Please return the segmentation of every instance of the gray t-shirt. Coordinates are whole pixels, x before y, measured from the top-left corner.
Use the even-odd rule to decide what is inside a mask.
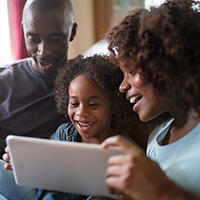
[[[5,140],[6,136],[11,134],[18,135],[47,138],[56,131],[59,125],[69,120],[67,119],[57,113],[55,105],[53,91],[54,81],[54,77],[46,76],[39,73],[34,70],[31,64],[31,58],[27,58],[18,61],[10,65],[5,66],[0,68],[0,158],[4,152],[5,144]]]

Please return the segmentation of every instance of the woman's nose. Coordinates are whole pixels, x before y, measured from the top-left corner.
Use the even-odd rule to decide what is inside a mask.
[[[126,93],[131,87],[131,86],[128,81],[126,77],[125,76],[119,87],[119,91],[122,93]]]

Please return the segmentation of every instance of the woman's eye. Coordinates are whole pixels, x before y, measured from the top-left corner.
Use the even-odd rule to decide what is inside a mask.
[[[137,72],[135,69],[133,70],[131,70],[127,73],[130,74],[132,76],[134,76]]]

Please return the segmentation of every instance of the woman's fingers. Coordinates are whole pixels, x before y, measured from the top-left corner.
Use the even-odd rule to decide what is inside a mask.
[[[115,136],[108,138],[101,144],[103,148],[106,148],[110,146],[117,146],[121,148],[122,148],[122,149],[126,154],[130,154],[140,159],[145,160],[147,158],[144,151],[140,148],[124,137],[120,135],[116,135],[118,136]],[[113,162],[114,162],[114,157],[116,156],[112,156]],[[115,158],[116,160],[120,160],[116,158]]]

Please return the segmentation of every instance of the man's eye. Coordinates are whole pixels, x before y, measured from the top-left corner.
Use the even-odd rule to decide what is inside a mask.
[[[41,42],[40,38],[35,38],[28,36],[29,41],[33,42],[34,43],[40,43]]]
[[[60,37],[57,37],[59,38],[52,38],[51,41],[53,43],[58,43],[64,38]]]

